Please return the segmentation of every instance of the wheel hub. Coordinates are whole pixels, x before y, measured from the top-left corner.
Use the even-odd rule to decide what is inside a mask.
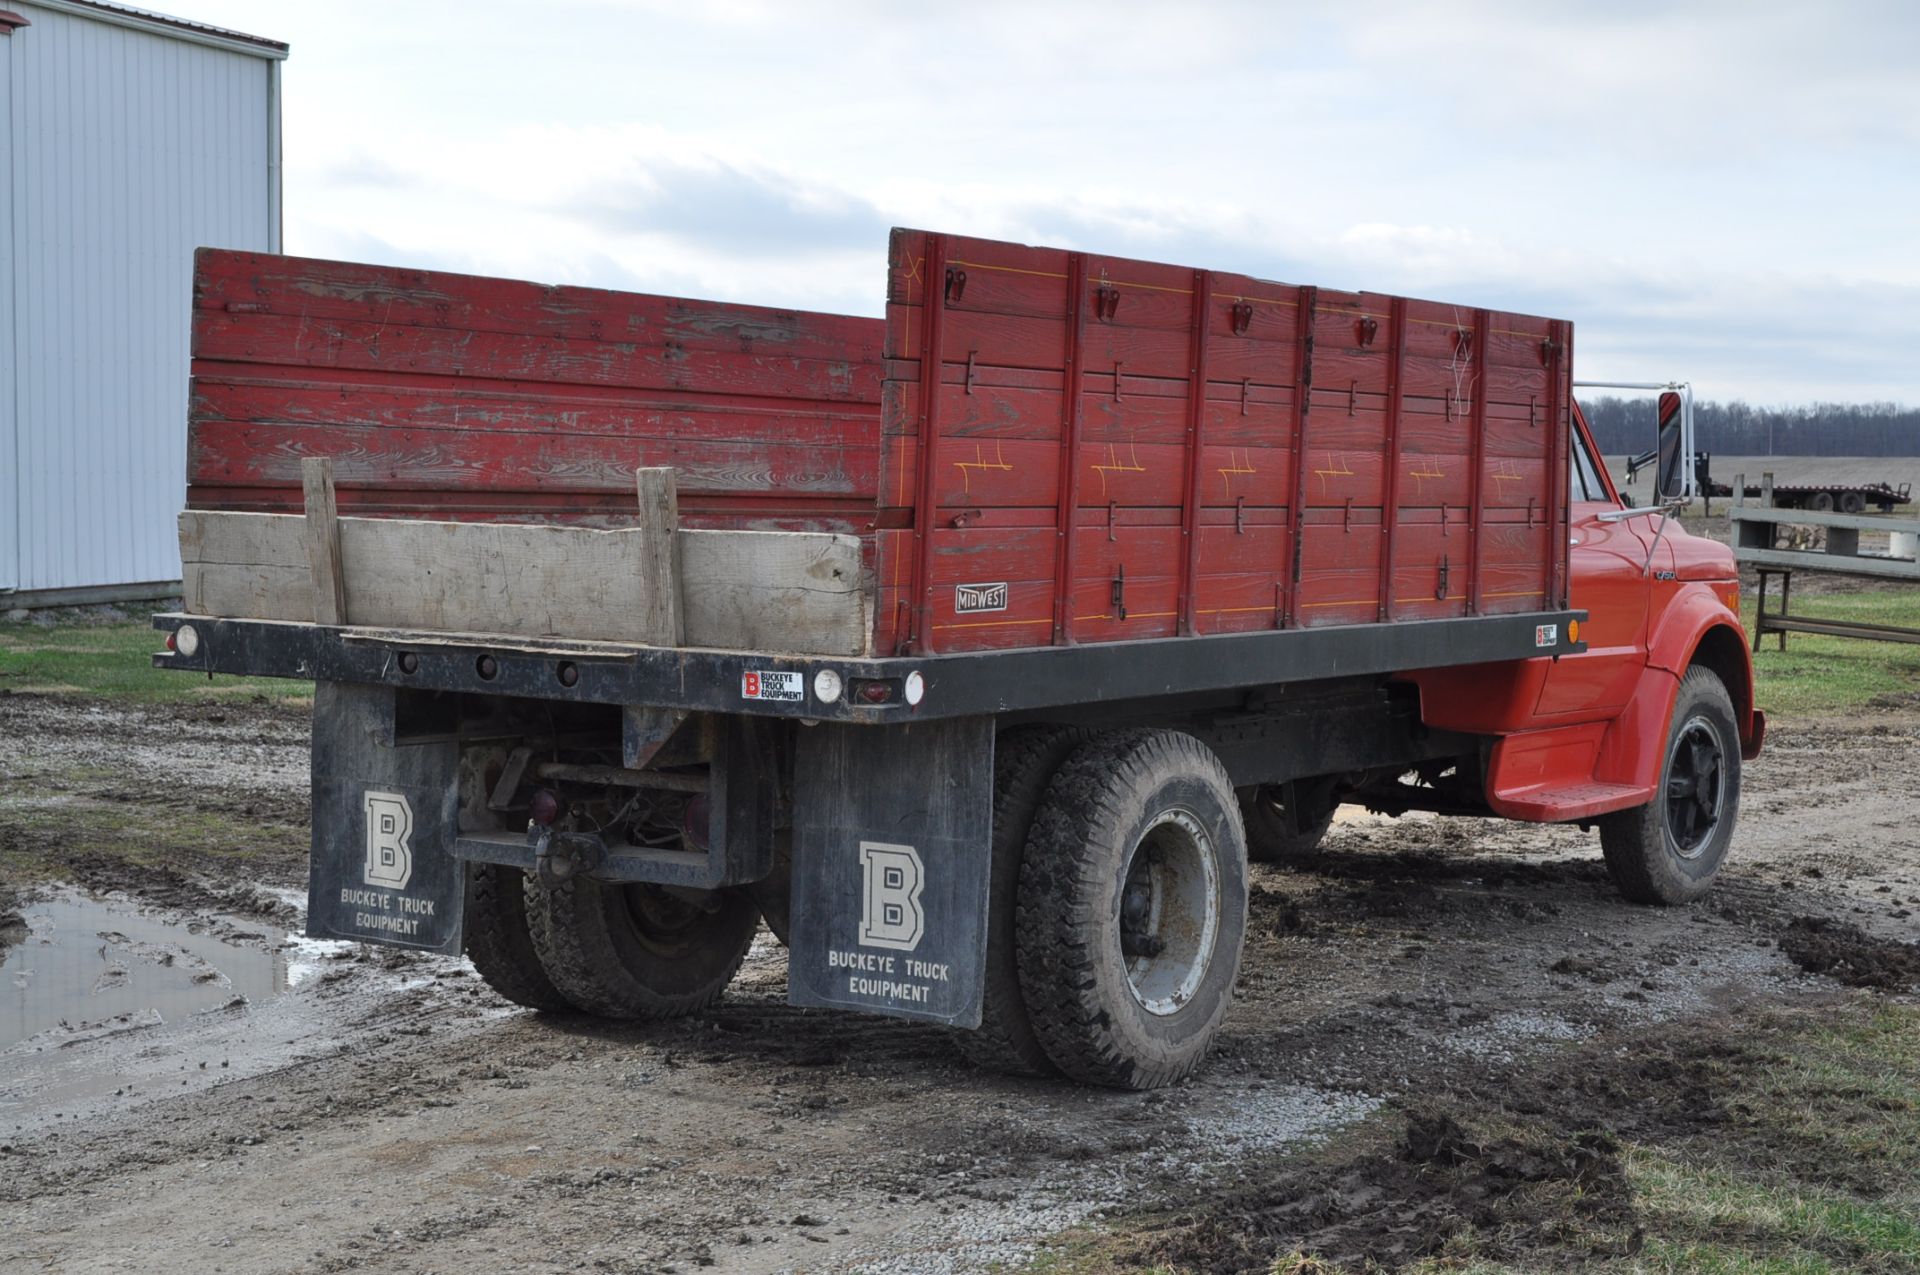
[[[1724,748],[1719,732],[1709,718],[1695,715],[1676,732],[1669,756],[1665,789],[1666,830],[1678,855],[1691,860],[1703,853],[1718,827],[1725,798],[1726,773]]]

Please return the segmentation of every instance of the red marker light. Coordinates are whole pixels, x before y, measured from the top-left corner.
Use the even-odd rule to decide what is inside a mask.
[[[543,826],[550,826],[558,816],[560,808],[558,798],[550,791],[543,789],[534,792],[530,805],[530,814],[532,821]]]
[[[858,696],[866,703],[878,705],[888,702],[892,698],[893,687],[885,681],[864,681],[858,684]]]
[[[177,651],[176,637],[172,631],[167,633],[165,640],[165,647],[170,652]]]

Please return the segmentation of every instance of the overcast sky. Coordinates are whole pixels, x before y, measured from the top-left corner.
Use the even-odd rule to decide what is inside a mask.
[[[583,1],[177,0],[171,12],[292,42],[285,73],[286,245],[288,252],[868,314],[881,312],[887,226],[912,225],[1544,314],[1575,321],[1578,377],[1691,380],[1710,399],[1920,401],[1920,3],[1476,3],[1414,4],[842,3]]]

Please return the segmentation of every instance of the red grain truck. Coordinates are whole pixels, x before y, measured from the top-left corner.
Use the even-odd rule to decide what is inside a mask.
[[[1287,861],[1313,849],[1340,804],[1597,825],[1611,875],[1632,900],[1674,904],[1705,891],[1724,861],[1737,813],[1741,766],[1763,739],[1729,551],[1618,499],[1571,396],[1572,326],[1562,321],[902,229],[892,237],[884,321],[210,250],[197,258],[183,611],[160,616],[162,667],[315,680],[310,934],[466,954],[495,990],[532,1009],[645,1018],[699,1011],[723,993],[763,919],[789,946],[791,1002],[937,1020],[982,1065],[1133,1088],[1176,1082],[1200,1062],[1231,1000],[1247,919],[1248,861]]]

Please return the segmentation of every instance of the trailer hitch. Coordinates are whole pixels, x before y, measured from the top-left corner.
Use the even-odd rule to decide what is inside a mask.
[[[556,831],[551,826],[532,822],[528,831],[528,846],[533,851],[535,876],[544,884],[555,885],[595,872],[607,863],[607,846],[597,833]]]

